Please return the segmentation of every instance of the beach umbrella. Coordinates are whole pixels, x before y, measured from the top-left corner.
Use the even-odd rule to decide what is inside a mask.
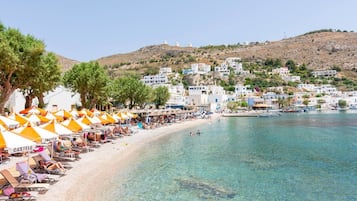
[[[20,153],[32,151],[35,147],[36,145],[37,144],[27,139],[20,136],[9,131],[0,131],[0,147],[1,149],[5,149],[7,150],[9,154]]]
[[[77,120],[87,125],[97,124],[101,124],[101,121],[99,119],[95,119],[90,117],[86,115],[83,116]]]
[[[63,119],[67,119],[73,116],[71,113],[65,110],[60,110],[54,113],[56,116],[59,116],[63,118]]]
[[[49,118],[48,120],[46,117],[39,115],[33,114],[31,114],[28,116],[27,117],[29,121],[29,122],[37,124],[45,123],[49,122]]]
[[[119,116],[117,114],[113,114],[111,115],[116,121],[117,122],[121,122],[123,119]]]
[[[119,114],[118,112],[118,116],[123,120],[126,120],[130,118],[131,117],[128,117],[125,113],[121,112]]]
[[[86,115],[92,117],[93,115],[93,113],[89,110],[85,108],[83,108],[83,109],[79,111],[80,116]]]
[[[54,133],[39,127],[35,126],[34,126],[29,122],[23,127],[13,130],[13,132],[18,134],[22,136],[23,137],[38,143],[47,143],[58,139],[58,135],[57,135]]]
[[[103,113],[97,109],[93,108],[93,109],[89,111],[92,112],[93,115],[96,116],[100,115]]]
[[[99,121],[101,124],[106,125],[112,123],[110,122],[109,121],[105,119],[100,116],[94,116],[92,119],[95,121]]]
[[[72,118],[68,119],[62,122],[61,124],[65,126],[70,129],[70,130],[74,132],[78,132],[83,130],[87,130],[91,129],[91,127],[79,121],[74,119],[75,118]]]
[[[25,117],[17,113],[12,113],[9,117],[9,118],[18,122],[19,122],[19,123],[21,126],[27,123],[28,122],[29,122],[28,118]]]
[[[118,122],[120,120],[118,119],[117,119],[111,115],[107,113],[104,114],[100,117],[102,118],[113,124]]]
[[[27,108],[25,109],[20,111],[19,113],[22,114],[36,114],[44,116],[47,114],[47,111],[43,109],[39,108],[35,107],[37,106],[33,106],[29,108]]]
[[[49,122],[41,126],[40,127],[49,131],[57,134],[61,136],[67,136],[73,134],[73,131],[68,128],[65,126],[59,123],[55,120],[54,119]]]
[[[55,115],[56,114],[51,113],[47,113],[47,115],[45,117],[49,120],[53,120],[62,121],[65,119],[63,117]]]
[[[0,124],[6,128],[8,129],[12,129],[17,128],[20,124],[20,123],[16,121],[6,117],[0,115]]]
[[[76,110],[72,110],[69,112],[72,116],[71,117],[75,118],[79,118],[80,116],[79,112]]]
[[[3,126],[0,124],[0,131],[6,131],[7,129]]]

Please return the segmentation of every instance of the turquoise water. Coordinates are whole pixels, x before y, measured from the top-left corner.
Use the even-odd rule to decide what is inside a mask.
[[[132,162],[127,169],[118,169],[118,174],[114,176],[110,182],[113,187],[100,194],[101,200],[148,201],[169,201],[220,200],[321,200],[325,201],[334,200],[357,200],[357,114],[338,113],[336,114],[285,114],[279,117],[269,118],[223,118],[210,122],[197,128],[192,128],[174,134],[147,145],[139,154],[139,159]],[[201,136],[189,136],[189,131],[201,130]]]

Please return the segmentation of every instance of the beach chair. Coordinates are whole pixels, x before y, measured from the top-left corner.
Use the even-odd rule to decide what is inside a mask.
[[[16,170],[20,173],[20,177],[25,180],[29,181],[31,183],[47,183],[52,184],[59,181],[52,177],[51,177],[47,174],[36,173],[34,172],[26,161],[16,162]]]
[[[38,156],[42,159],[39,160],[43,159],[46,162],[53,162],[55,163],[59,161],[56,160],[51,158],[47,152],[46,151],[42,151],[41,153],[40,151]],[[69,164],[71,163],[65,162],[61,162],[66,169],[71,169],[72,167],[73,166]],[[39,162],[37,159],[36,162]]]
[[[57,175],[61,176],[65,175],[66,172],[60,168],[52,169],[48,167],[46,166],[50,164],[54,164],[59,163],[59,162],[52,160],[53,161],[48,161],[46,162],[40,155],[31,156],[33,157],[31,158],[35,161],[36,165],[34,169],[33,170],[37,173],[43,173],[53,175]],[[62,165],[66,170],[72,168],[72,166],[67,167],[62,164],[62,161],[61,163]]]
[[[77,160],[77,159],[74,154],[70,155],[70,154],[65,155],[61,155],[61,153],[55,151],[51,145],[47,147],[50,153],[52,153],[53,156],[52,157],[54,160],[64,162],[64,161],[68,162],[72,162]]]
[[[0,173],[4,178],[10,185],[14,190],[15,192],[32,191],[37,191],[41,193],[43,193],[47,191],[50,185],[45,183],[32,183],[34,184],[28,183],[22,183],[18,182],[16,178],[6,169],[2,170],[1,169]]]

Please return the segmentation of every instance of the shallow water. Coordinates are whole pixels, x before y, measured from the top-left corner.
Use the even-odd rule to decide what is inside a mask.
[[[154,201],[173,200],[266,200],[357,200],[357,114],[339,113],[335,114],[285,114],[279,117],[269,118],[223,118],[199,127],[186,130],[170,135],[147,145],[140,152],[140,157],[124,169],[118,169],[118,174],[113,176],[112,180],[108,181],[112,187],[105,192],[98,193],[97,200]],[[201,130],[201,136],[189,136],[189,131]]]

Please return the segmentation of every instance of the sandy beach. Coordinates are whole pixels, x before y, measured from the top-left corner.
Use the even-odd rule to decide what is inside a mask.
[[[110,179],[121,167],[125,167],[130,160],[135,160],[137,151],[138,150],[148,143],[175,132],[202,124],[209,123],[213,118],[211,119],[198,119],[181,122],[170,125],[148,130],[139,130],[136,134],[118,139],[114,140],[110,143],[101,144],[101,147],[92,152],[81,154],[81,160],[72,163],[73,169],[68,170],[66,175],[60,178],[58,182],[50,186],[49,191],[44,194],[38,196],[37,200],[42,201],[80,201],[87,201],[94,200],[97,192],[101,192],[105,187],[104,183]]]

